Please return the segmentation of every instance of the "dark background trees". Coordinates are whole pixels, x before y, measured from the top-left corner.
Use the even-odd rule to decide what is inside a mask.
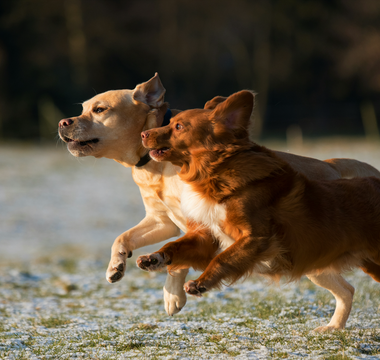
[[[138,83],[148,80],[157,70],[167,91],[166,99],[176,108],[202,107],[205,102],[216,95],[228,95],[243,88],[256,90],[259,94],[256,112],[256,136],[284,136],[286,129],[293,124],[298,125],[306,136],[314,136],[334,134],[350,135],[377,134],[376,114],[380,114],[380,2],[376,0],[261,0],[207,1],[191,0],[13,0],[0,3],[0,139],[55,139],[57,121],[62,117],[77,115],[81,110],[80,103],[98,93],[111,89],[132,88]]]

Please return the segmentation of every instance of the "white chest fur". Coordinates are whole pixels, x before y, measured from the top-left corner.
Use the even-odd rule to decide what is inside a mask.
[[[205,226],[210,229],[214,237],[219,240],[220,246],[220,251],[222,251],[234,243],[234,240],[227,235],[222,231],[221,226],[226,217],[226,210],[224,205],[219,204],[206,201],[198,192],[193,191],[191,185],[185,183],[184,185],[181,197],[181,206],[183,214],[187,218]]]

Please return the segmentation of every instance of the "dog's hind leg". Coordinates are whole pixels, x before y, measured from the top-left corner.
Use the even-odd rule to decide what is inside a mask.
[[[377,264],[369,260],[364,260],[361,267],[362,271],[366,273],[374,279],[375,281],[380,282],[380,265]]]
[[[336,300],[336,306],[335,311],[332,318],[330,322],[327,326],[322,326],[318,327],[313,331],[319,332],[323,332],[344,329],[345,325],[350,313],[352,305],[353,297],[355,289],[339,274],[335,273],[327,274],[323,273],[319,275],[306,275],[313,283],[330,291]]]

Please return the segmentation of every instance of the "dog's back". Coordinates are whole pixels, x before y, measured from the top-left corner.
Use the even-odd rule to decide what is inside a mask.
[[[294,266],[291,276],[298,277],[310,271],[321,270],[328,267],[335,271],[341,271],[352,267],[361,266],[364,259],[370,259],[379,263],[380,237],[380,180],[374,177],[336,180],[330,181],[313,181],[306,179],[303,175],[297,174],[294,187],[289,195],[279,202],[274,216],[284,229],[284,245],[289,248]]]

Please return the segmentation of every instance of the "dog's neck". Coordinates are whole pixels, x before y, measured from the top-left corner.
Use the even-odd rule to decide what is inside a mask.
[[[287,172],[295,173],[286,162],[279,158],[270,150],[251,142],[245,142],[244,144],[216,146],[212,151],[206,151],[198,155],[192,155],[189,163],[183,164],[179,175],[182,180],[192,186],[193,190],[200,193],[204,196],[219,203],[224,201],[233,195],[233,193],[244,187],[249,183],[254,183]]]

